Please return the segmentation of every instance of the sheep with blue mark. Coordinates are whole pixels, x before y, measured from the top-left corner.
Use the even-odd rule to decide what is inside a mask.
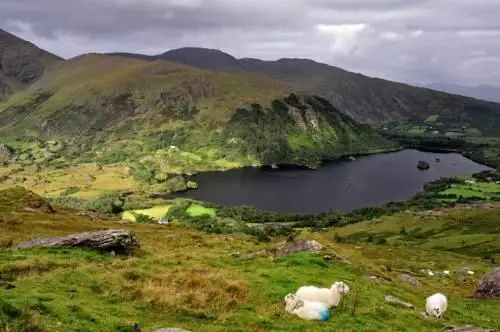
[[[319,302],[306,300],[300,300],[293,294],[289,294],[285,296],[285,301],[286,305],[285,310],[290,313],[296,315],[300,318],[307,320],[316,320],[325,321],[329,319],[329,309],[323,304]]]

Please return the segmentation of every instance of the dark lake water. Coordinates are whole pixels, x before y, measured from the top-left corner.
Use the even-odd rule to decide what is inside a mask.
[[[330,210],[349,211],[358,208],[377,205],[393,201],[405,200],[422,190],[423,184],[441,178],[476,173],[489,168],[476,163],[456,153],[435,153],[412,150],[404,150],[398,152],[359,157],[354,161],[338,161],[326,163],[318,170],[248,168],[221,172],[210,172],[200,174],[192,178],[201,186],[198,190],[186,192],[178,195],[229,206],[247,205],[271,211],[306,213],[317,213]],[[419,160],[427,160],[431,166],[429,170],[421,171],[416,166]],[[440,162],[435,161],[438,157]]]

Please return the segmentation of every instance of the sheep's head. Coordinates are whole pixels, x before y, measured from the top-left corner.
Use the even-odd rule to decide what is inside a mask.
[[[291,301],[296,299],[296,298],[295,294],[290,293],[286,295],[284,299],[285,303],[287,303]]]
[[[350,289],[349,289],[348,285],[343,282],[336,282],[332,285],[331,289],[339,293],[340,294],[346,294],[348,293]]]
[[[304,302],[298,299],[297,298],[294,294],[289,294],[285,296],[286,307],[285,308],[286,311],[291,313],[294,310],[304,306]]]
[[[435,317],[440,318],[442,315],[441,309],[437,307],[436,307],[432,309],[432,312]]]

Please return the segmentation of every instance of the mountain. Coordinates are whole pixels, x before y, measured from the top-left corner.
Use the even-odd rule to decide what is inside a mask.
[[[59,57],[43,50],[33,44],[19,38],[5,31],[0,29],[0,100],[4,99],[9,95],[16,91],[20,90],[39,79],[42,76],[46,69],[63,59]]]
[[[169,167],[175,168],[175,159],[181,164],[181,171],[217,168],[225,161],[240,166],[258,164],[287,163],[315,166],[322,160],[334,158],[347,154],[366,153],[395,148],[393,144],[385,140],[367,125],[361,125],[343,114],[322,98],[294,93],[292,88],[258,73],[231,73],[213,72],[162,60],[146,61],[123,57],[88,54],[59,63],[29,88],[14,95],[0,106],[0,135],[15,137],[35,136],[43,140],[58,140],[68,147],[59,151],[57,155],[69,158],[94,158],[96,151],[104,162],[137,161],[149,156],[148,163],[154,168],[162,152],[170,157]],[[36,160],[32,150],[29,159]]]
[[[257,59],[238,59],[221,51],[196,48],[182,48],[154,56],[149,56],[149,60],[158,59],[163,59],[201,68],[230,72],[257,72],[289,85],[302,92],[321,96],[328,99],[334,106],[358,121],[374,124],[378,124],[382,121],[393,121],[410,119],[424,121],[428,116],[437,114],[449,117],[449,121],[458,122],[465,120],[470,121],[472,127],[480,127],[485,134],[499,134],[495,128],[500,128],[500,104],[492,103],[409,85],[371,77],[347,71],[340,68],[306,59],[295,59],[285,58],[274,61],[264,61]],[[136,54],[121,54],[128,57],[141,57]]]
[[[489,85],[468,86],[464,86],[455,84],[441,83],[432,83],[425,85],[425,87],[431,89],[459,95],[466,96],[478,99],[495,102],[500,102],[500,88],[495,86]]]

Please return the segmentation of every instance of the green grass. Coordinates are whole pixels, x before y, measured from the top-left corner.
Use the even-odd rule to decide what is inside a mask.
[[[445,194],[453,194],[457,196],[461,196],[465,198],[472,197],[480,197],[484,199],[490,199],[493,197],[500,196],[500,185],[493,183],[476,182],[471,184],[453,184],[452,187],[445,190],[440,193]]]
[[[134,215],[134,213],[148,216],[156,220],[158,220],[163,217],[164,217],[170,208],[170,206],[169,205],[165,205],[161,206],[157,206],[147,209],[124,211],[121,218],[125,220],[136,221],[136,219]]]
[[[425,119],[425,123],[434,123],[438,121],[439,119],[439,115],[437,114],[432,115],[428,116],[426,120]]]
[[[189,207],[186,211],[190,216],[194,217],[203,215],[207,215],[213,217],[217,216],[216,215],[215,209],[211,208],[208,208],[201,205],[195,204],[193,204],[189,206]]]
[[[338,231],[337,236],[349,242],[375,242],[384,239],[390,244],[397,247],[407,247],[431,249],[464,253],[476,256],[488,257],[498,255],[500,259],[500,226],[497,220],[499,206],[491,208],[470,209],[466,204],[453,209],[443,209],[427,212],[402,213],[391,216],[382,217],[379,221],[366,221],[344,227]]]

